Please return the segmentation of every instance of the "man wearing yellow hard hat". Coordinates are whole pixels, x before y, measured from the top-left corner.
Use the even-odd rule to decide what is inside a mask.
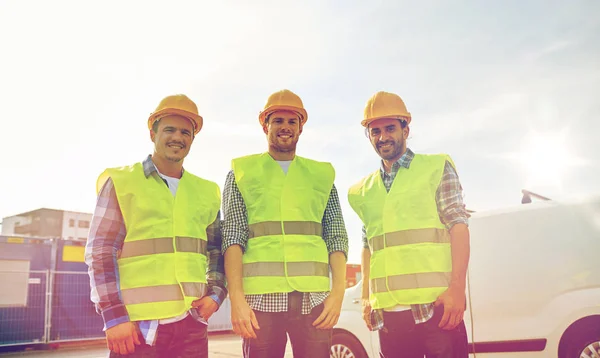
[[[195,103],[184,95],[173,95],[163,99],[148,120],[149,132],[155,151],[142,162],[123,167],[106,169],[100,176],[97,183],[98,199],[86,246],[85,259],[88,265],[92,291],[91,298],[104,320],[107,343],[111,357],[208,357],[207,334],[207,320],[217,310],[227,293],[224,283],[224,266],[221,252],[220,221],[219,212],[221,200],[219,187],[213,182],[198,177],[183,169],[183,162],[203,124]]]
[[[468,217],[462,198],[462,188],[452,159],[446,154],[426,155],[413,153],[406,145],[412,118],[401,98],[394,93],[378,92],[367,103],[362,124],[373,147],[381,159],[380,168],[350,188],[348,198],[351,206],[363,222],[362,285],[363,318],[370,329],[379,331],[381,352],[384,357],[468,357],[467,338],[463,318],[466,303],[465,294],[466,271],[470,255]]]
[[[332,329],[339,317],[345,286],[345,265],[348,247],[348,241],[337,192],[334,185],[335,171],[330,163],[314,161],[296,155],[296,146],[308,116],[300,98],[288,89],[271,94],[258,118],[268,143],[268,152],[234,159],[224,187],[222,232],[226,272],[232,307],[231,317],[234,331],[242,336],[244,357],[261,357],[276,358],[284,356],[287,339],[289,335],[295,357],[329,357]],[[330,285],[330,267],[332,280]]]

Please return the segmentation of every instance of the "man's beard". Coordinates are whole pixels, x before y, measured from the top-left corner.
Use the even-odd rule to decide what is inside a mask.
[[[399,141],[385,141],[387,142],[379,143],[377,145],[377,152],[380,156],[382,159],[387,160],[393,159],[398,157],[402,154],[403,148],[403,142]],[[381,150],[380,145],[384,145],[390,143],[393,145],[393,149],[391,151],[384,154]]]
[[[292,152],[296,150],[298,139],[299,138],[295,137],[290,140],[290,142],[286,144],[282,144],[278,143],[278,139],[276,138],[270,141],[270,142],[269,146],[278,152],[285,153]]]

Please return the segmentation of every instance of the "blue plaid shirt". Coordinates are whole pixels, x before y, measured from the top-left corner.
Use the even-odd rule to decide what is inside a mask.
[[[457,172],[449,162],[446,162],[442,179],[438,187],[436,194],[436,202],[439,216],[441,221],[449,231],[456,224],[461,223],[468,224],[469,215],[463,202],[462,189]],[[403,170],[409,170],[412,161],[415,155],[409,148],[392,166],[390,173],[386,172],[382,160],[380,170],[383,182],[388,193],[396,176],[401,174]],[[427,322],[434,315],[434,308],[433,303],[425,304],[411,305],[411,307],[414,319],[416,324]],[[376,330],[383,328],[383,318],[381,312],[377,310],[372,313],[371,318],[373,329]],[[365,227],[363,225],[362,230],[363,248],[369,248]]]

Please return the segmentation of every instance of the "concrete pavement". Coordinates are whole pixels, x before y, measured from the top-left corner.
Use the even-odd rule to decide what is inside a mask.
[[[0,353],[1,358],[23,357],[34,358],[108,358],[108,351],[103,341],[94,341],[92,342],[82,342],[62,343],[57,350],[33,350],[5,353]],[[229,333],[209,333],[209,358],[223,358],[242,357],[241,339],[236,335]],[[289,358],[293,357],[289,341],[285,357]]]

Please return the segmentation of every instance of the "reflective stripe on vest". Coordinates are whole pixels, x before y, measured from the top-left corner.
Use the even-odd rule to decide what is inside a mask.
[[[243,270],[244,277],[269,276],[286,276],[286,267],[287,269],[287,276],[291,277],[302,276],[322,276],[329,277],[329,265],[325,263],[319,262],[255,262],[253,263],[247,263],[243,264]]]
[[[388,233],[384,235],[379,235],[368,241],[372,252],[378,251],[387,247],[416,244],[425,243],[450,243],[450,236],[447,230],[443,229],[434,229],[416,229],[399,231]]]
[[[157,302],[176,301],[183,300],[184,296],[201,297],[206,293],[206,285],[202,283],[191,283],[183,282],[180,287],[178,284],[143,287],[121,290],[122,299],[125,304],[139,304]]]
[[[318,222],[302,221],[283,221],[283,231],[284,229],[286,235],[307,235],[322,236],[322,223]],[[284,233],[282,230],[282,222],[278,221],[267,221],[249,225],[249,238],[273,235],[281,235]]]
[[[170,253],[174,253],[173,238],[155,238],[153,239],[149,239],[125,242],[121,252],[120,258],[125,258],[132,257],[155,254]],[[197,239],[188,237],[175,237],[177,252],[185,252],[198,253],[203,255],[207,255],[207,242],[201,239]]]
[[[390,276],[386,278],[379,278],[370,280],[372,292],[377,293],[387,292],[397,290],[403,290],[412,289],[416,287],[423,288],[447,287],[451,277],[451,273],[425,272],[427,273],[421,273],[401,275]]]

